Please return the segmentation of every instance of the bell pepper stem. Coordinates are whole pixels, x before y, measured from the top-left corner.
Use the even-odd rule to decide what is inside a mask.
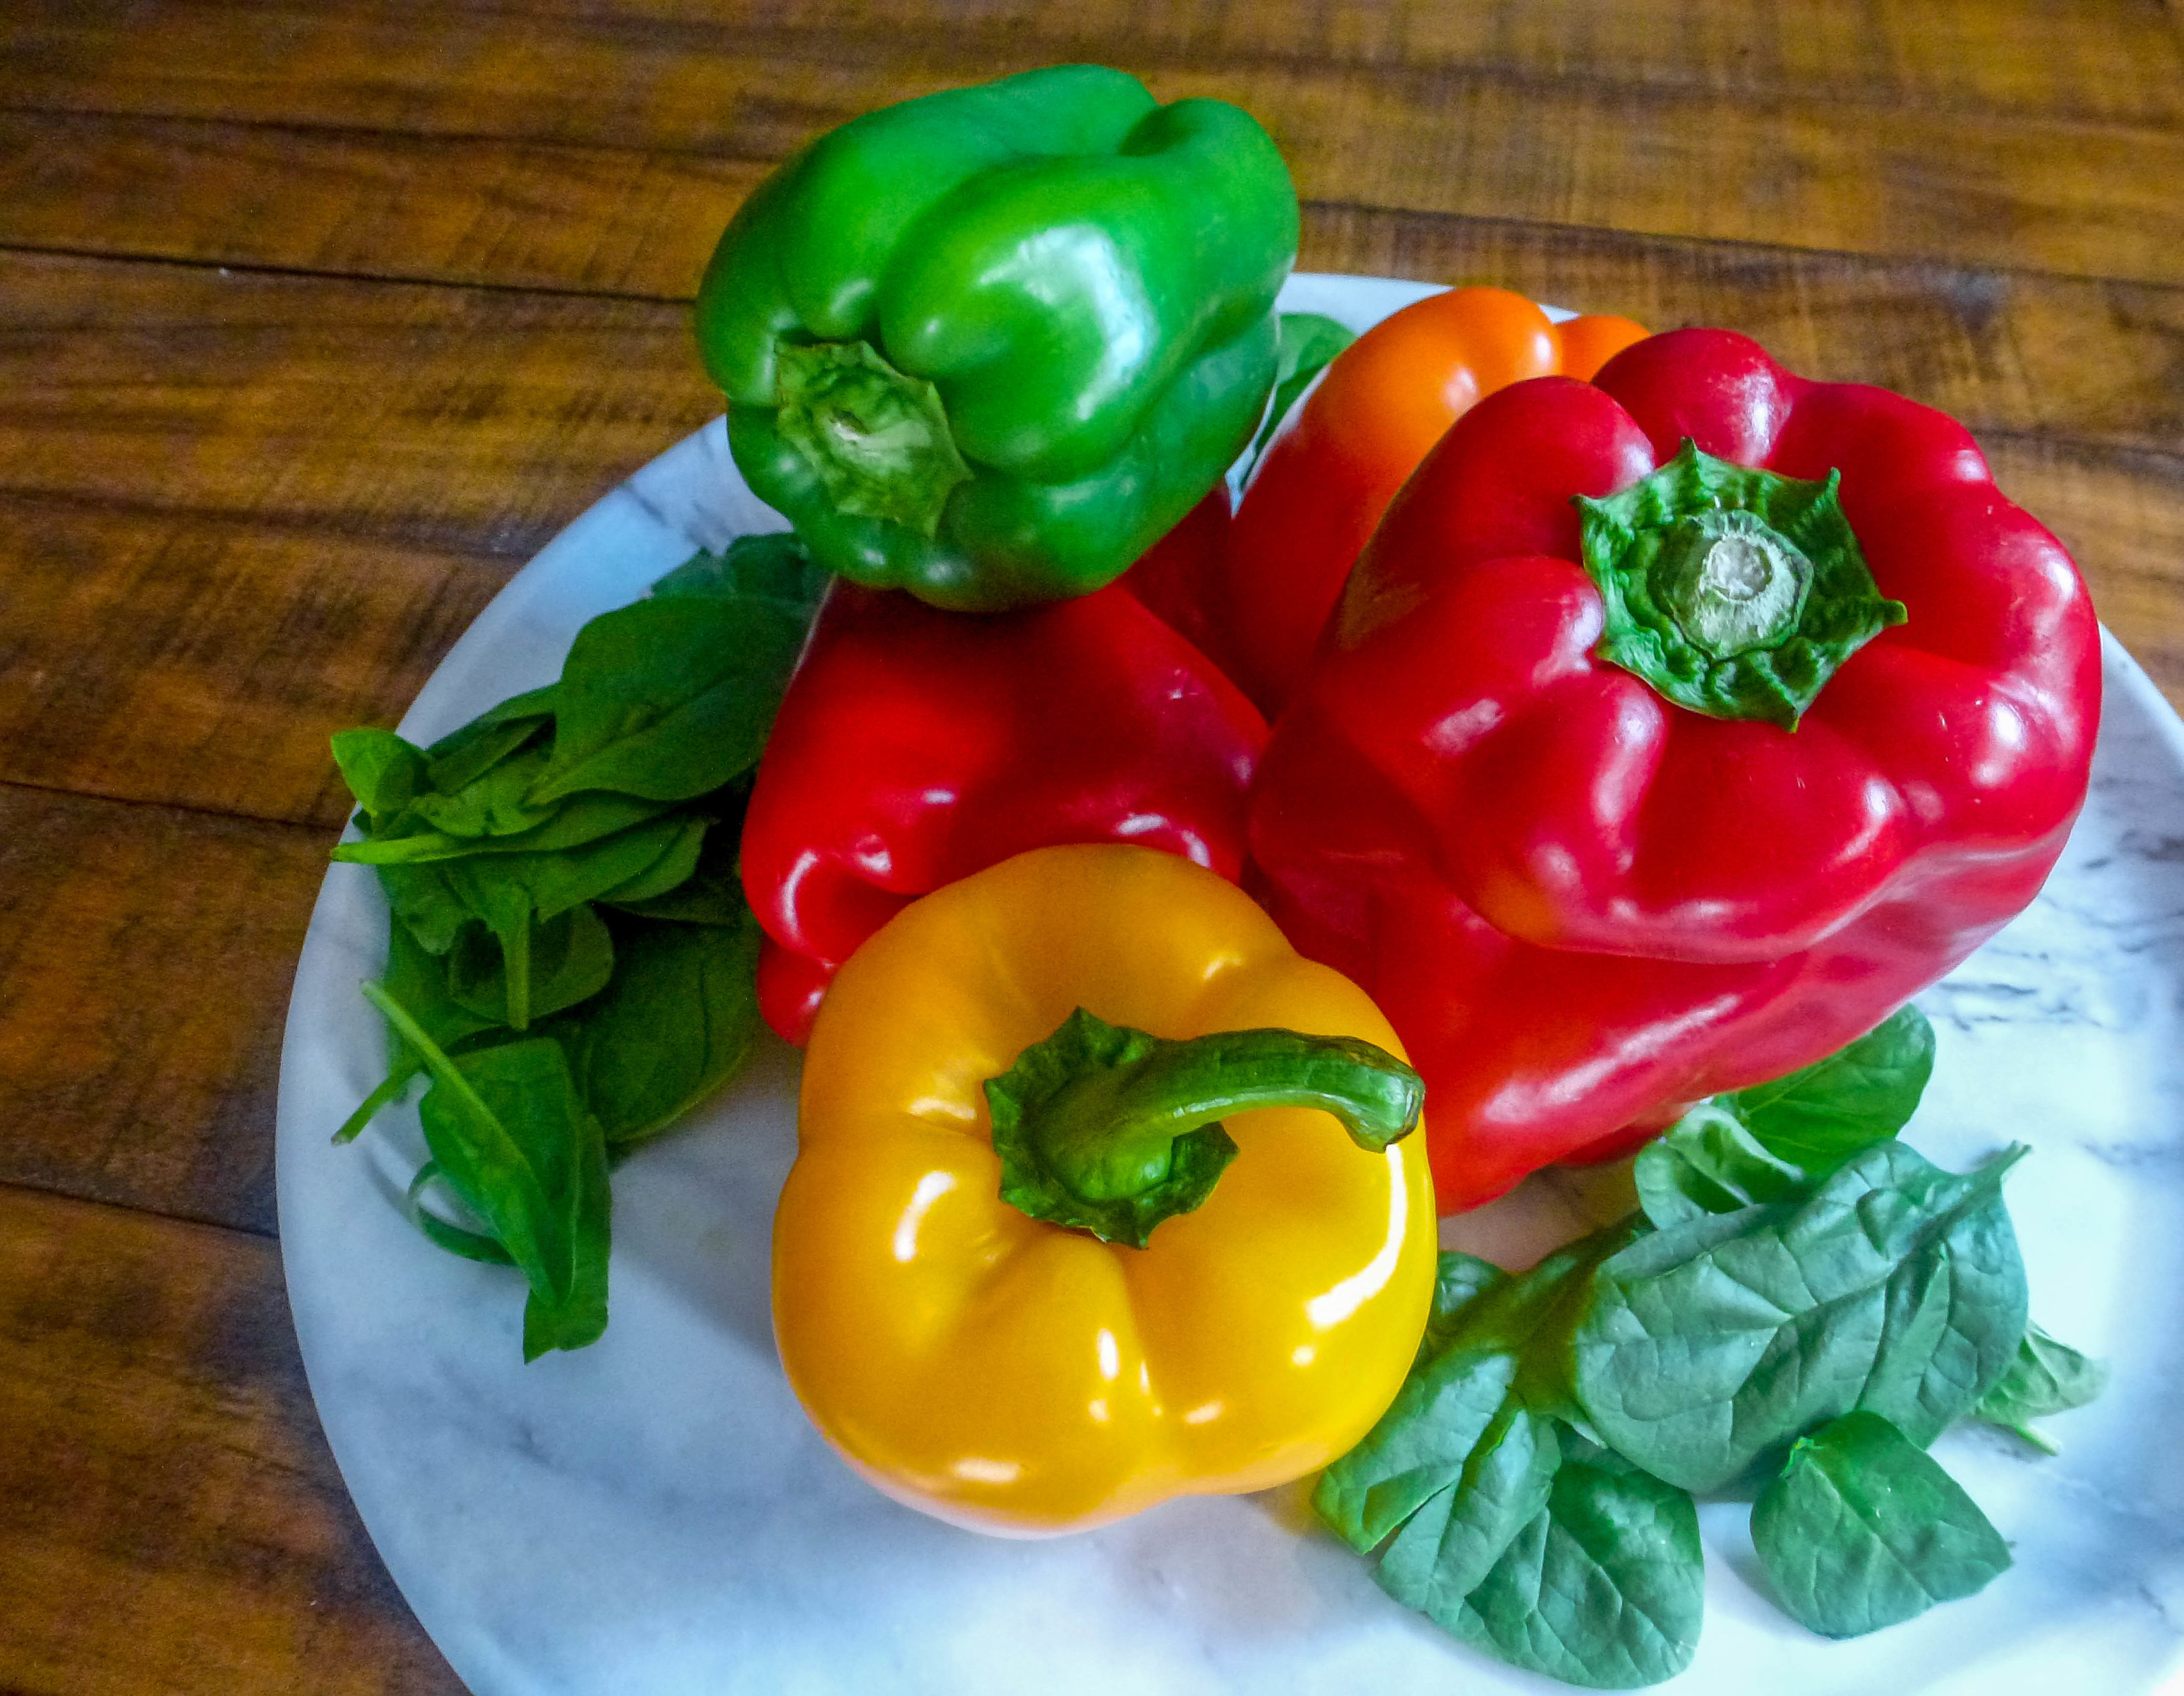
[[[951,492],[972,476],[956,444],[943,404],[933,385],[897,371],[866,342],[782,345],[777,354],[779,410],[776,427],[816,474],[838,511],[900,523],[928,538],[934,537]]]
[[[1144,1247],[1156,1225],[1201,1205],[1238,1148],[1219,1121],[1232,1113],[1268,1107],[1311,1107],[1330,1113],[1360,1147],[1376,1152],[1408,1134],[1418,1124],[1424,1088],[1414,1070],[1382,1050],[1355,1038],[1312,1036],[1284,1029],[1226,1030],[1179,1042],[1105,1023],[1080,1007],[1050,1037],[1023,1052],[1008,1073],[985,1084],[1003,1173],[1002,1197],[1032,1217],[1090,1231],[1106,1241]]]

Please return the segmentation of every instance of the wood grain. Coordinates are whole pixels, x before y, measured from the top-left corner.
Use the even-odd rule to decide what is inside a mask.
[[[293,968],[331,842],[330,832],[0,785],[0,1180],[214,1224],[270,1233],[274,1226],[272,1125],[281,1031]]]
[[[239,125],[0,114],[0,243],[442,282],[688,298],[719,230],[761,172],[757,165],[471,138],[442,143],[363,132],[287,131]],[[1881,383],[1942,407],[1981,428],[2051,432],[2098,442],[2160,449],[2184,448],[2184,289],[1459,216],[1419,216],[1318,204],[1307,207],[1302,263],[1311,268],[1503,284],[1544,298],[1661,326],[1702,321],[1747,330],[1802,371]],[[0,302],[44,292],[42,273],[10,285],[0,264]],[[679,369],[671,348],[652,355]]]
[[[0,623],[0,782],[315,825],[331,840],[350,808],[328,753],[328,737],[352,723],[394,724],[449,646],[508,577],[512,562],[500,555],[315,532],[306,527],[20,498],[0,502],[0,573],[8,614]]]
[[[747,0],[730,11],[712,0],[448,0],[443,11],[610,29],[679,25],[709,49],[795,59],[822,53],[849,63],[889,60],[945,33],[957,52],[992,61],[1006,55],[1045,63],[1128,60],[1134,67],[1305,65],[1351,69],[1467,70],[1513,75],[1764,95],[1799,94],[1859,105],[1918,103],[1939,109],[2170,124],[2184,121],[2184,59],[2172,9],[2158,0],[1682,0],[1673,8],[1613,0],[1571,0],[1547,8],[1527,0],[1384,0],[1334,6],[1320,0],[1118,0],[1072,8],[1010,0]],[[45,11],[140,26],[149,8],[131,0],[46,1]],[[213,0],[219,10],[290,12],[293,0]],[[354,20],[387,8],[351,3],[339,14]],[[47,39],[27,31],[38,13],[21,12],[25,43]]]
[[[2056,117],[1902,99],[1880,103],[1685,83],[1672,86],[1453,62],[1350,64],[1153,53],[1141,59],[1126,27],[1101,57],[1145,74],[1164,98],[1211,94],[1246,105],[1281,142],[1305,197],[1384,207],[2017,266],[2152,282],[2184,282],[2184,200],[2166,187],[2184,178],[2184,132],[2171,122]],[[1031,31],[876,26],[848,41],[836,30],[745,32],[731,26],[572,14],[547,31],[515,13],[350,5],[320,12],[109,0],[19,0],[9,55],[16,107],[371,128],[771,159],[856,113],[911,94],[1050,61],[1054,48]]]
[[[259,276],[156,265],[116,265],[34,255],[0,256],[0,490],[122,508],[214,513],[521,559],[616,483],[720,410],[690,343],[686,311],[677,305]]]
[[[463,1688],[409,1615],[366,1538],[318,1429],[290,1327],[276,1245],[259,1238],[0,1187],[0,1688],[20,1696],[172,1696],[178,1692],[303,1692],[327,1696],[457,1696]]]

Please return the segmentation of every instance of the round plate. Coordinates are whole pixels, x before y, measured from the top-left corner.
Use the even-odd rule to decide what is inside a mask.
[[[1562,1688],[1481,1658],[1379,1593],[1363,1564],[1308,1521],[1299,1490],[1178,1502],[1100,1531],[1042,1542],[997,1541],[922,1518],[862,1485],[810,1428],[777,1369],[767,1303],[770,1216],[793,1152],[796,1054],[770,1040],[741,1081],[616,1174],[610,1330],[597,1346],[522,1364],[518,1276],[446,1256],[414,1233],[395,1203],[423,1155],[413,1108],[391,1110],[352,1148],[328,1138],[382,1072],[383,1035],[357,987],[382,965],[387,913],[366,868],[330,869],[300,960],[283,1052],[278,1122],[280,1236],[304,1363],[332,1450],[393,1577],[454,1667],[481,1696],[716,1693],[1114,1693],[1535,1692]],[[1922,1001],[1940,1031],[1936,1077],[1908,1137],[1958,1170],[2012,1139],[2035,1146],[2008,1192],[2043,1326],[2114,1363],[2106,1398],[2051,1424],[2064,1454],[2042,1460],[2000,1432],[1959,1429],[1936,1450],[2014,1544],[2017,1565],[1979,1596],[1858,1643],[1829,1643],[1803,1633],[1767,1600],[1738,1504],[1703,1506],[1708,1613],[1695,1666],[1663,1689],[1786,1696],[2151,1691],[2184,1650],[2184,1465],[2176,1441],[2183,1256],[2184,726],[2114,642],[2091,800],[2064,858],[2037,903]],[[511,581],[449,654],[401,726],[414,740],[432,740],[506,696],[552,680],[582,623],[632,599],[694,550],[783,523],[744,488],[717,421],[663,455],[578,519]],[[1445,1241],[1518,1264],[1585,1226],[1603,1180],[1558,1174],[1444,1229]],[[1381,280],[1299,276],[1282,302],[1364,326],[1432,289]]]

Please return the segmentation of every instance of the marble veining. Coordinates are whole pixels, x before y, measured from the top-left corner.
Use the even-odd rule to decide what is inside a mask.
[[[422,1154],[413,1109],[390,1113],[353,1149],[326,1138],[379,1074],[382,1038],[355,988],[382,963],[385,913],[367,871],[331,868],[299,966],[283,1057],[279,1130],[281,1229],[292,1304],[313,1388],[336,1456],[396,1580],[455,1668],[481,1696],[684,1696],[684,1693],[1101,1693],[1538,1692],[1563,1688],[1480,1659],[1380,1595],[1362,1565],[1308,1521],[1300,1490],[1177,1503],[1094,1534],[1039,1543],[994,1541],[929,1521],[861,1485],[811,1431],[778,1371],[766,1308],[770,1213],[794,1151],[794,1053],[771,1043],[744,1080],[616,1174],[611,1330],[594,1348],[522,1365],[515,1275],[444,1256],[415,1236],[393,1205]],[[2043,1325],[2114,1362],[2114,1388],[2101,1404],[2053,1422],[2064,1456],[2036,1460],[2003,1433],[1959,1429],[1936,1450],[2014,1544],[2017,1565],[1981,1596],[1862,1642],[1833,1645],[1804,1635],[1767,1601],[1737,1504],[1704,1505],[1708,1621],[1696,1665],[1666,1691],[1811,1696],[2119,1696],[2155,1690],[2184,1660],[2184,1464],[2170,1435],[2184,1389],[2184,728],[2120,648],[2108,647],[2108,709],[2086,812],[2048,888],[2028,912],[1922,1001],[1940,1030],[1937,1077],[1908,1135],[1930,1156],[1958,1169],[2014,1140],[2035,1147],[2008,1191]],[[558,537],[482,615],[421,694],[404,729],[427,739],[555,673],[574,631],[688,555],[781,522],[743,488],[716,421],[647,466]],[[1494,1208],[1444,1226],[1445,1240],[1518,1263],[1624,1205],[1628,1180],[1613,1172],[1543,1175]],[[1366,324],[1426,290],[1369,279],[1298,277],[1284,304]]]

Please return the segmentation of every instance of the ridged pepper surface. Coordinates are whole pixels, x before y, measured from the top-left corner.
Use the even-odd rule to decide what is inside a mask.
[[[777,1343],[789,1383],[821,1431],[880,1489],[928,1513],[981,1529],[1039,1535],[1095,1525],[1177,1495],[1262,1490],[1325,1465],[1359,1440],[1394,1398],[1418,1349],[1436,1275],[1435,1204],[1416,1124],[1418,1082],[1370,1001],[1338,974],[1301,958],[1240,889],[1173,856],[1112,845],[1036,850],[948,886],[903,911],[850,958],[822,1007],[802,1076],[797,1156],[776,1215],[772,1284]]]
[[[1183,855],[1233,880],[1242,870],[1247,787],[1267,733],[1263,719],[1212,661],[1141,604],[1129,578],[1087,596],[1018,611],[974,616],[942,612],[905,595],[838,582],[830,590],[775,722],[742,830],[741,870],[746,892],[765,933],[758,976],[761,1010],[776,1032],[800,1044],[833,974],[865,939],[916,897],[1029,848],[1072,843],[1127,842]],[[1207,523],[1185,524],[1144,563],[1157,572],[1177,550],[1206,545]]]
[[[1355,978],[1390,1016],[1428,1082],[1437,1183],[1445,1208],[1483,1202],[1546,1163],[1613,1152],[1678,1102],[1767,1080],[1833,1052],[1950,968],[2032,898],[2059,854],[2086,790],[2101,693],[2098,626],[2078,571],[2051,533],[2002,496],[1969,432],[1940,413],[1872,387],[1802,381],[1741,335],[1693,329],[1641,341],[1588,382],[1541,377],[1490,396],[1449,431],[1392,506],[1346,589],[1307,683],[1277,726],[1254,795],[1251,845],[1278,918],[1305,951]]]
[[[727,394],[731,450],[754,490],[788,516],[822,564],[853,579],[960,610],[994,611],[1084,594],[1117,577],[1218,481],[1256,425],[1275,376],[1275,296],[1294,261],[1299,227],[1295,195],[1276,146],[1249,114],[1217,99],[1158,103],[1133,76],[1097,66],[1072,64],[937,93],[863,115],[811,142],[758,187],[723,234],[699,288],[695,332],[709,371]]]

